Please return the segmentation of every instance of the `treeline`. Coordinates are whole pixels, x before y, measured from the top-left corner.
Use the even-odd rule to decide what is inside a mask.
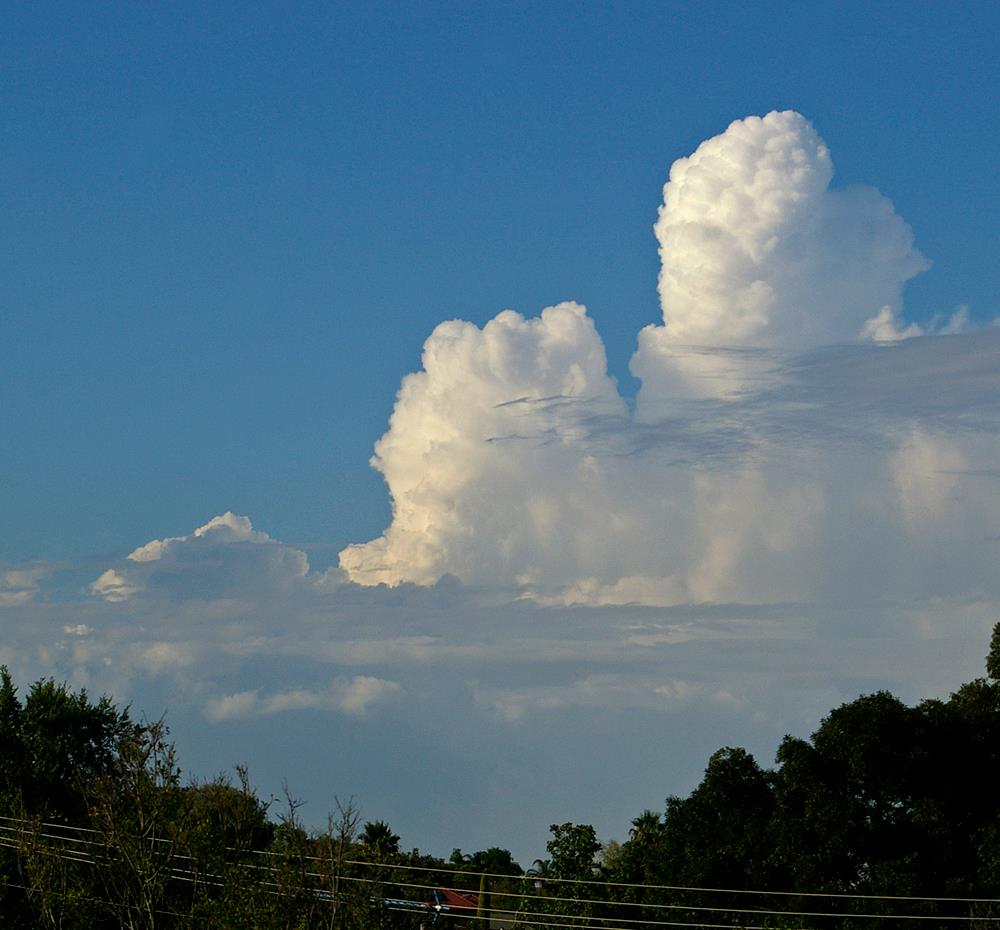
[[[0,666],[0,929],[21,930],[48,928],[103,930],[166,930],[170,928],[301,930],[308,928],[415,928],[437,913],[421,904],[434,901],[437,886],[479,889],[482,872],[492,873],[489,888],[499,895],[522,871],[507,850],[496,848],[465,855],[457,848],[449,860],[399,849],[399,836],[382,820],[364,822],[353,800],[335,800],[325,829],[306,831],[300,817],[301,802],[288,793],[281,801],[263,800],[253,788],[246,768],[235,766],[234,776],[184,784],[165,722],[134,721],[129,710],[47,679],[33,683],[22,701],[7,668]],[[474,894],[471,909],[453,908],[452,914],[474,922],[479,905]]]
[[[699,927],[900,928],[939,923],[943,926],[1000,925],[1000,689],[1000,623],[991,639],[986,677],[964,684],[947,701],[929,700],[910,708],[887,691],[865,696],[832,711],[808,740],[785,737],[773,769],[763,768],[742,748],[722,748],[710,758],[702,783],[687,797],[669,797],[664,812],[646,811],[634,819],[626,842],[601,844],[590,824],[552,824],[547,856],[524,873],[508,851],[497,847],[470,854],[455,849],[449,860],[399,848],[399,837],[382,821],[364,822],[354,804],[336,799],[325,830],[306,831],[294,797],[266,803],[255,793],[245,769],[236,767],[234,778],[184,784],[163,721],[133,721],[129,711],[48,680],[33,683],[22,701],[5,667],[0,674],[0,925],[6,928],[287,928],[416,928],[432,919],[454,927]]]

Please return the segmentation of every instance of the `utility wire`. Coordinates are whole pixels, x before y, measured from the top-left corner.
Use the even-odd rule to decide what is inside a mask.
[[[1000,918],[944,915],[916,915],[845,913],[817,911],[784,911],[755,908],[714,907],[700,905],[676,905],[653,903],[615,901],[494,891],[493,896],[515,897],[521,900],[543,900],[548,902],[581,903],[619,907],[640,907],[651,909],[679,910],[712,913],[752,914],[759,916],[779,916],[927,920],[950,921],[974,919],[996,921]],[[653,890],[664,890],[710,894],[748,894],[857,900],[905,901],[931,903],[1000,903],[996,899],[978,898],[897,896],[883,895],[857,895],[811,892],[772,892],[759,890],[702,888],[688,886],[658,885],[579,879],[547,879],[562,884]],[[460,873],[454,869],[393,863],[375,863],[357,860],[345,860],[342,864],[368,868],[439,873],[455,876]],[[90,828],[0,816],[0,820],[69,832],[97,834]],[[52,834],[34,834],[59,841],[106,847],[107,843]],[[416,890],[433,890],[435,886],[393,882],[391,886]],[[520,877],[499,873],[466,873],[471,876],[479,875],[510,880],[525,880]],[[251,854],[272,857],[282,854],[252,849]],[[330,862],[326,857],[300,856],[305,861]],[[152,837],[151,842],[171,844],[171,840],[161,837]],[[193,858],[173,850],[173,857],[189,860]],[[13,832],[18,828],[0,825],[0,831]],[[342,875],[344,881],[370,881]],[[651,924],[656,922],[636,920],[631,922]],[[312,877],[324,877],[317,873],[307,873]],[[16,847],[16,843],[2,843],[6,846]],[[467,889],[468,893],[477,894],[475,889]]]
[[[913,920],[957,921],[982,920],[998,922],[1000,917],[979,917],[947,915],[880,914],[852,912],[819,912],[759,909],[720,906],[627,902],[611,900],[523,894],[518,892],[495,891],[491,889],[489,893],[491,898],[501,897],[522,900],[564,903],[570,903],[619,908],[625,907],[706,913],[745,914],[761,917],[781,916],[788,917],[817,917]],[[623,923],[651,925],[674,926],[671,922],[636,918],[602,918],[596,917],[591,919],[605,920],[616,919]],[[392,887],[431,891],[436,890],[437,886],[388,881]],[[341,881],[356,882],[368,882],[372,880],[341,875]],[[479,894],[473,889],[453,889],[472,894]]]
[[[515,876],[505,873],[477,872],[464,873],[478,877],[516,879],[554,883],[626,888],[635,889],[722,894],[830,898],[857,900],[877,900],[927,902],[978,903],[1000,904],[1000,899],[981,897],[915,896],[828,892],[775,891],[760,889],[743,889],[618,882],[595,879],[582,879],[551,877],[538,877],[529,875]],[[404,864],[378,863],[359,860],[346,860],[345,864],[363,866],[434,872],[455,875],[461,874],[463,870]]]
[[[997,922],[1000,918],[944,915],[919,915],[789,911],[691,905],[675,905],[635,902],[625,902],[527,894],[515,892],[491,891],[491,897],[515,898],[520,904],[527,900],[549,903],[586,905],[619,908],[626,907],[706,913],[747,914],[759,917],[815,917],[916,920],[959,921],[979,920]],[[562,917],[572,920],[600,921],[601,927],[615,920],[618,924],[672,927],[693,925],[690,921],[679,922],[643,918],[603,917],[595,915],[578,915],[563,911],[524,911],[520,907],[515,910],[504,909],[505,914],[516,914],[522,917]],[[209,880],[223,878],[211,872],[200,875],[192,870],[171,867],[171,877],[181,880],[220,886],[221,882]],[[423,892],[437,890],[437,886],[394,881],[386,881],[389,887]],[[54,854],[68,861],[97,864],[97,860],[65,855],[54,849],[42,850]],[[347,876],[338,876],[339,881],[372,884],[373,880]],[[325,880],[328,876],[314,872],[306,872],[303,877]],[[272,873],[280,870],[267,866],[248,866],[252,869]],[[0,840],[0,845],[17,849],[17,844]],[[733,927],[733,924],[705,924],[714,927]],[[81,841],[91,845],[104,845],[91,841]],[[271,881],[257,884],[276,886]],[[461,889],[475,895],[474,889]],[[304,857],[312,861],[317,857]]]

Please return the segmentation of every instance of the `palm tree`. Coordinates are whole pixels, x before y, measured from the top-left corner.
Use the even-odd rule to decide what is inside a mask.
[[[525,875],[534,879],[534,884],[536,888],[541,888],[545,880],[553,876],[551,860],[547,859],[535,859],[531,867],[526,871]]]
[[[391,856],[398,854],[400,837],[392,831],[388,824],[380,820],[373,822],[367,822],[364,827],[360,838],[362,846],[369,856],[377,861],[381,861]]]

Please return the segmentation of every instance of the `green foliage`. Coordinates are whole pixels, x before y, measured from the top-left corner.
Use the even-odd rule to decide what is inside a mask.
[[[771,883],[773,866],[771,857],[770,826],[773,814],[774,800],[770,778],[760,768],[752,756],[743,749],[725,748],[717,751],[710,759],[702,782],[687,799],[668,798],[664,827],[661,834],[653,833],[653,837],[662,843],[663,855],[670,874],[678,884],[731,888],[767,887]]]
[[[879,883],[879,870],[893,874],[897,883],[904,878],[902,861],[913,847],[915,835],[911,817],[925,755],[921,714],[884,691],[841,706],[824,719],[809,743],[787,738],[777,753],[781,769],[778,784],[779,828],[776,832],[779,854],[794,867],[799,885],[838,891],[873,891]]]
[[[181,802],[180,775],[166,724],[160,720],[152,723],[134,724],[119,742],[117,756],[107,772],[93,781],[89,794],[89,819],[97,841],[93,848],[97,864],[98,881],[111,913],[120,924],[133,930],[153,930],[164,925],[164,912],[186,914],[191,908],[191,888],[175,888],[174,873],[184,865],[179,853]]]
[[[960,687],[948,701],[928,701],[911,708],[886,691],[866,695],[832,710],[809,739],[786,737],[778,750],[776,770],[762,770],[744,749],[724,749],[714,754],[698,787],[687,798],[669,797],[664,820],[650,811],[635,820],[629,838],[606,864],[602,874],[617,882],[717,888],[954,897],[996,897],[1000,889],[1000,733],[1000,623],[994,628],[987,665],[991,680],[978,679]],[[623,889],[608,894],[634,904],[668,904],[681,909],[709,902],[694,892]],[[984,917],[981,906],[913,901],[908,911],[932,920],[940,915]],[[733,907],[732,922],[739,923],[740,896],[713,893],[712,906]],[[871,913],[892,913],[899,903],[873,900],[863,905]],[[662,912],[632,910],[618,916],[662,918]],[[846,915],[830,925],[846,928],[862,924]],[[775,899],[774,906],[795,909],[795,899]]]
[[[86,794],[88,785],[111,770],[121,741],[128,733],[130,724],[127,709],[119,711],[107,696],[93,704],[84,688],[75,694],[64,684],[57,684],[51,679],[37,681],[32,685],[22,707],[6,667],[0,667],[0,805],[20,807],[38,815],[79,821],[86,813]]]
[[[22,789],[25,771],[25,750],[23,738],[23,711],[9,672],[6,666],[0,666],[0,814],[20,806]]]
[[[567,823],[550,825],[551,838],[546,845],[550,858],[536,860],[526,874],[526,879],[522,884],[522,897],[518,906],[517,919],[531,923],[537,920],[539,928],[553,922],[559,923],[567,917],[586,918],[593,916],[593,908],[583,900],[601,896],[597,893],[595,856],[601,848],[592,825]],[[579,899],[568,913],[564,899],[569,898]]]
[[[987,672],[990,678],[995,680],[1000,679],[1000,621],[993,626],[986,663]]]
[[[375,861],[384,861],[399,853],[400,837],[392,831],[388,824],[382,821],[366,822],[361,835],[361,844],[365,854]]]
[[[456,872],[479,873],[487,873],[493,875],[519,876],[523,874],[523,870],[514,860],[510,851],[499,847],[493,847],[466,855],[459,849],[454,849],[448,862],[455,867]]]
[[[551,869],[554,877],[566,879],[592,879],[594,875],[594,859],[601,846],[597,839],[595,829],[589,824],[575,824],[568,822],[560,825],[555,824],[549,825],[552,836],[546,846],[551,858]]]

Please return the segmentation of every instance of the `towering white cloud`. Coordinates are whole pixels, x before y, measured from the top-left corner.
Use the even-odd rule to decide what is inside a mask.
[[[384,476],[393,504],[392,522],[380,537],[340,552],[341,575],[309,576],[307,556],[254,530],[248,518],[226,512],[185,536],[151,540],[97,578],[90,590],[108,602],[129,602],[143,594],[233,600],[336,588],[342,576],[361,585],[433,584],[448,574],[467,584],[506,586],[545,604],[641,604],[806,602],[849,586],[871,597],[921,597],[931,582],[954,595],[992,556],[973,541],[996,536],[997,509],[981,485],[1000,452],[999,333],[955,335],[969,328],[966,308],[923,329],[904,319],[901,288],[927,264],[889,201],[870,188],[831,189],[832,163],[824,143],[802,115],[786,112],[740,120],[672,166],[655,229],[663,265],[658,282],[664,321],[641,330],[631,368],[643,381],[632,411],[608,373],[603,344],[584,306],[560,303],[529,319],[507,309],[482,327],[456,320],[440,324],[425,342],[421,370],[404,378],[387,431],[377,444],[372,463]],[[942,546],[961,553],[962,572],[937,569]],[[31,584],[1,594],[8,602],[34,596]]]
[[[393,499],[393,522],[383,536],[367,544],[351,546],[341,553],[341,564],[352,580],[365,584],[411,581],[427,584],[450,572],[467,581],[532,583],[542,566],[562,565],[561,574],[589,561],[590,540],[600,535],[615,507],[607,489],[606,464],[585,452],[586,423],[596,417],[623,416],[626,408],[606,370],[604,347],[583,307],[570,302],[544,309],[538,318],[527,320],[514,311],[504,311],[482,329],[458,320],[439,324],[424,345],[423,370],[404,379],[388,431],[378,443],[372,465],[384,474]]]
[[[672,166],[655,230],[662,262],[658,288],[665,323],[643,329],[631,369],[644,383],[639,399],[640,413],[651,415],[680,391],[697,395],[725,395],[749,388],[748,379],[761,373],[752,353],[721,352],[727,349],[794,349],[853,340],[871,318],[886,314],[893,321],[901,311],[903,283],[928,265],[913,247],[911,231],[881,194],[869,187],[830,190],[833,168],[828,150],[811,125],[798,113],[787,111],[738,121]]]
[[[827,148],[809,123],[794,111],[740,120],[672,166],[655,230],[662,262],[659,287],[664,323],[642,329],[631,368],[643,381],[632,416],[606,373],[603,346],[583,307],[562,303],[529,320],[507,310],[481,329],[457,320],[440,325],[425,343],[422,371],[405,378],[387,432],[378,443],[372,464],[383,473],[393,501],[393,522],[379,539],[343,550],[340,564],[350,579],[361,584],[430,583],[449,573],[467,582],[513,584],[541,600],[599,603],[806,599],[832,580],[816,562],[852,524],[905,522],[914,505],[885,508],[887,496],[914,497],[894,447],[911,448],[916,428],[926,451],[935,441],[928,429],[898,420],[871,445],[862,420],[848,415],[852,442],[834,449],[816,443],[839,416],[835,393],[848,387],[851,363],[840,363],[841,384],[829,383],[804,406],[789,393],[796,387],[820,391],[796,359],[804,349],[856,340],[892,342],[923,332],[902,318],[902,285],[928,264],[914,248],[912,233],[883,196],[871,188],[830,189],[833,168]],[[845,467],[858,472],[849,488],[841,482]],[[927,461],[951,462],[949,455],[926,453]],[[889,368],[903,357],[884,356]]]

